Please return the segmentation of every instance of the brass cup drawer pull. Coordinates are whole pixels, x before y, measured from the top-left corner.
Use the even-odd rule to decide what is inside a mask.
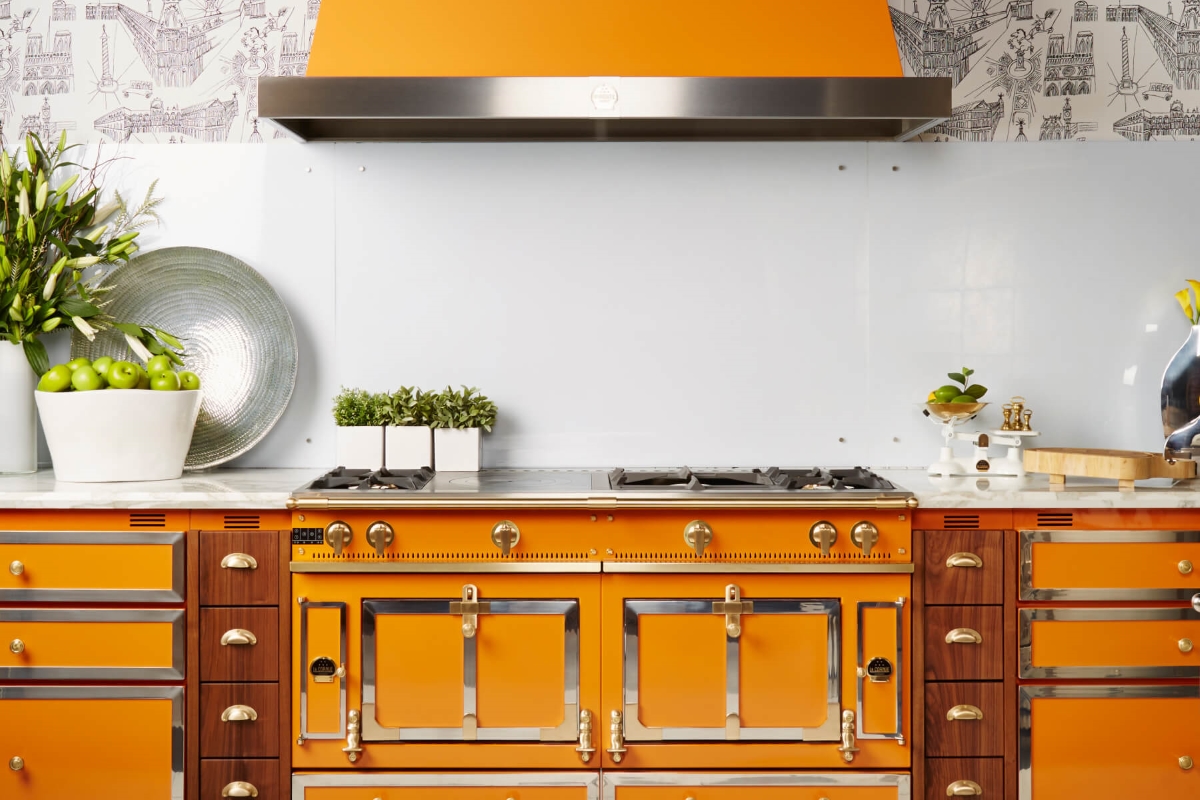
[[[1190,560],[1186,559],[1179,561],[1177,567],[1180,574],[1186,575],[1193,572],[1194,566]]]
[[[1181,653],[1190,653],[1194,647],[1193,641],[1189,638],[1183,638],[1178,641],[1178,648]]]
[[[20,654],[24,652],[25,648],[25,643],[20,638],[14,638],[9,645],[9,650],[14,654]]]
[[[9,570],[12,575],[17,576],[22,575],[25,569],[25,565],[19,560],[13,560],[9,566]]]
[[[233,722],[256,721],[258,717],[257,712],[250,706],[238,704],[228,707],[221,713],[221,722]]]
[[[960,704],[949,709],[946,714],[947,721],[958,721],[981,720],[984,718],[982,710],[975,706],[967,704]]]
[[[242,646],[252,646],[257,644],[257,638],[253,632],[244,629],[236,628],[227,631],[220,637],[220,644],[223,646],[235,645]]]
[[[970,628],[955,628],[947,633],[944,641],[948,644],[981,644],[983,640],[982,636],[975,630]]]
[[[946,568],[983,568],[983,560],[978,555],[968,552],[957,552],[949,556],[945,562]]]
[[[245,553],[236,552],[225,555],[220,562],[220,568],[225,569],[252,570],[258,569],[258,561],[252,556]]]
[[[11,771],[20,771],[24,769],[25,763],[22,757],[16,756],[10,758],[8,764]]]
[[[946,796],[952,797],[957,796],[983,796],[983,789],[978,783],[968,780],[958,780],[948,785],[946,789]]]
[[[221,789],[221,797],[258,797],[258,790],[254,785],[245,781],[234,781],[227,784]]]

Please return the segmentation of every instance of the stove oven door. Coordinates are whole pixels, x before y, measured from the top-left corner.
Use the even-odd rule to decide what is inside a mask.
[[[296,663],[303,668],[297,678],[293,721],[298,737],[292,754],[297,768],[505,768],[574,768],[599,765],[592,744],[599,705],[599,574],[516,574],[509,572],[472,574],[298,574],[292,578],[298,604],[293,626]]]
[[[642,573],[606,574],[603,579],[603,733],[606,768],[905,768],[911,763],[907,741],[910,683],[908,658],[910,637],[909,575],[901,573],[867,574],[797,574],[729,571],[688,574],[647,572],[656,565],[628,565]]]

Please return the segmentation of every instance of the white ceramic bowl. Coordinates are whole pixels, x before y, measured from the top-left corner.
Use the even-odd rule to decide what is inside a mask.
[[[202,391],[107,390],[53,393],[37,391],[35,397],[57,480],[72,482],[147,481],[175,479],[181,476],[202,400]]]

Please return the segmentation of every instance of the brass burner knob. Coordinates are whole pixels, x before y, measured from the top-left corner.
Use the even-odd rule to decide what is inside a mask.
[[[853,544],[861,549],[864,555],[870,556],[873,547],[879,540],[879,532],[877,527],[869,521],[863,521],[854,525],[851,530],[850,537]]]
[[[340,556],[344,547],[350,543],[352,539],[352,527],[343,521],[333,521],[326,527],[324,537],[327,544],[334,548],[336,556]]]
[[[520,541],[520,531],[516,523],[509,520],[502,520],[494,525],[491,532],[491,540],[495,546],[501,549],[502,556],[508,556],[511,550]]]
[[[829,557],[833,545],[837,539],[837,531],[835,526],[831,523],[827,521],[819,521],[810,528],[809,535],[810,542],[815,546],[820,548],[823,557]]]
[[[1194,647],[1193,641],[1189,638],[1183,638],[1178,641],[1178,649],[1183,653],[1188,653],[1192,651]]]
[[[683,533],[683,537],[686,544],[693,549],[697,557],[702,557],[705,549],[712,543],[714,536],[713,528],[706,522],[702,520],[693,520],[686,525]]]
[[[377,556],[383,558],[386,548],[393,543],[395,536],[393,527],[388,523],[381,521],[377,521],[369,525],[365,534],[368,544],[374,547]]]
[[[1180,768],[1186,771],[1192,769],[1194,765],[1194,762],[1191,756],[1186,755],[1179,757],[1178,762]]]
[[[25,648],[25,644],[20,638],[15,638],[10,642],[9,649],[13,654],[20,654],[24,652]]]

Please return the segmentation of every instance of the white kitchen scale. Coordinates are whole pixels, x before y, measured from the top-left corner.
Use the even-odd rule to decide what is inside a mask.
[[[1006,477],[1024,477],[1025,473],[1021,449],[1027,439],[1038,436],[1040,432],[1029,430],[962,431],[957,429],[975,418],[988,403],[926,403],[922,413],[941,426],[944,443],[940,450],[939,459],[928,467],[928,474],[955,477],[1001,476]],[[955,457],[955,441],[970,442],[974,449],[968,457]],[[993,458],[989,450],[995,446],[1007,447],[1007,452],[1000,458]]]

